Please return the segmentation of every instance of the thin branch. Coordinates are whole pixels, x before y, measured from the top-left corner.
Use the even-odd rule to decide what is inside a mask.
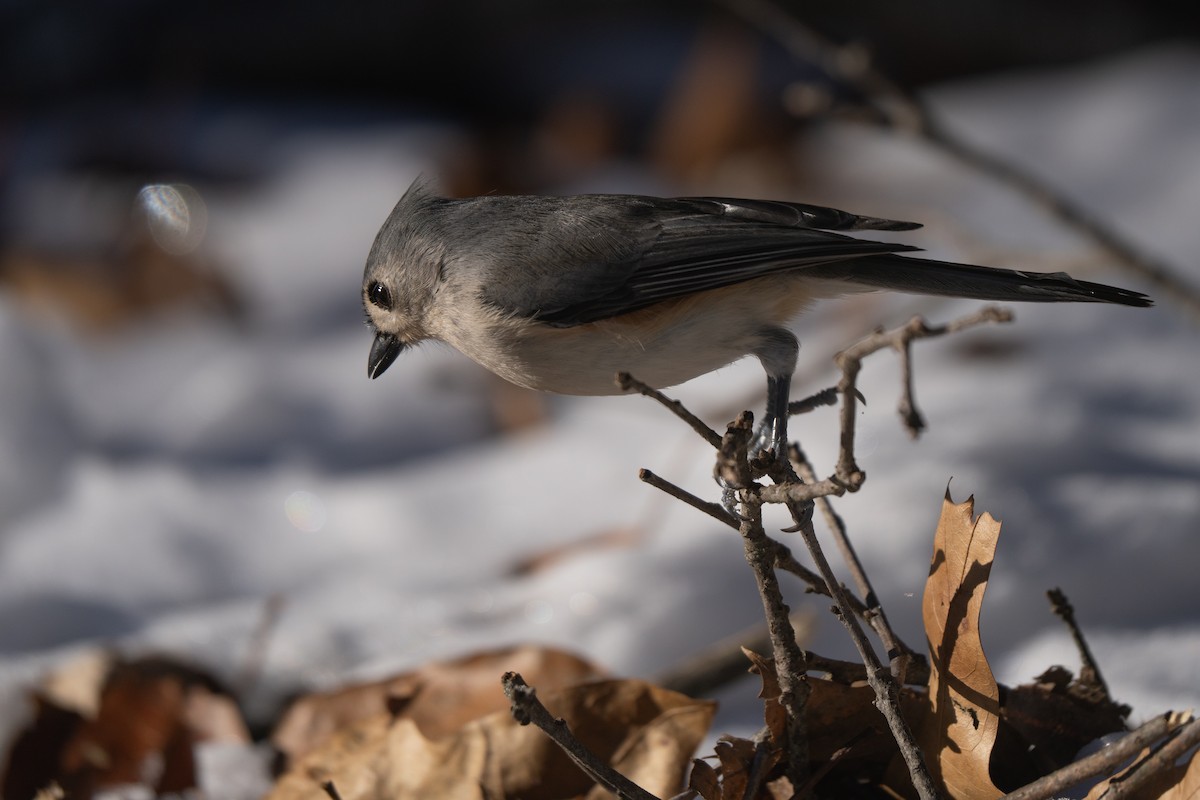
[[[820,407],[836,405],[839,397],[838,386],[828,387],[805,398],[792,401],[788,404],[787,414],[793,416],[810,412]],[[859,400],[866,403],[860,394]]]
[[[1076,620],[1073,607],[1063,591],[1057,587],[1046,592],[1054,613],[1061,618],[1069,629],[1081,658],[1080,682],[1098,688],[1106,702],[1112,703],[1112,699],[1107,685],[1102,676],[1097,663]]]
[[[903,670],[896,666],[898,657],[907,656],[920,667],[913,678],[922,683],[927,676],[928,668],[923,657],[914,651],[893,632],[886,634],[882,631],[892,631],[877,601],[871,607],[851,594],[846,596],[852,612],[869,623],[879,632],[893,665],[892,672],[902,684],[905,680]],[[639,470],[640,479],[734,529],[739,529],[739,522],[719,504],[705,501],[647,469]],[[823,578],[797,561],[790,548],[778,541],[770,540],[774,549],[774,568],[791,574],[807,584],[811,592],[831,596]],[[826,498],[817,497],[818,506],[828,515],[834,514]],[[824,487],[835,493],[840,493],[840,487],[830,484]],[[730,658],[741,659],[740,651],[734,648]],[[822,671],[821,667],[810,664],[810,669]],[[874,597],[869,588],[864,594]]]
[[[1174,714],[1163,714],[1150,720],[1119,740],[1094,753],[1049,774],[1005,796],[1004,800],[1043,800],[1061,795],[1066,789],[1095,776],[1114,772],[1124,763],[1158,740],[1180,728],[1191,717]]]
[[[741,517],[739,528],[743,541],[745,559],[753,572],[763,606],[781,693],[780,702],[785,712],[785,741],[783,745],[787,776],[795,786],[805,785],[808,775],[808,741],[804,711],[811,689],[804,677],[807,670],[804,651],[798,645],[787,607],[774,570],[776,551],[774,541],[766,535],[762,522],[762,502],[754,490],[762,487],[747,479],[750,469],[747,455],[748,443],[753,434],[753,424],[751,416],[744,413],[728,426],[719,451],[717,473],[725,479],[725,485],[742,490]]]
[[[643,469],[640,478],[730,526],[736,524],[743,538],[745,557],[754,574],[763,606],[781,690],[780,702],[785,711],[785,760],[788,778],[794,786],[806,786],[809,772],[807,738],[803,712],[810,689],[804,677],[809,667],[805,653],[799,648],[774,570],[792,571],[817,591],[823,590],[836,602],[836,608],[864,662],[868,682],[908,766],[911,779],[921,798],[934,798],[937,794],[918,746],[900,712],[898,680],[904,680],[910,650],[895,636],[836,515],[826,507],[845,559],[852,567],[867,603],[857,600],[839,583],[820,548],[812,524],[813,500],[857,490],[866,477],[853,458],[856,405],[863,399],[855,384],[865,356],[889,346],[905,354],[912,340],[953,333],[986,322],[1009,321],[1011,313],[991,306],[946,325],[931,327],[918,317],[891,332],[879,331],[840,353],[835,360],[843,374],[838,386],[800,402],[797,411],[825,404],[840,393],[842,399],[839,461],[834,475],[821,481],[801,482],[789,460],[749,458],[749,443],[753,433],[753,416],[743,411],[719,439],[715,477],[726,490],[726,503],[722,508],[707,502]],[[819,576],[795,562],[787,548],[767,536],[762,524],[762,503],[784,503],[796,524],[787,531],[800,531],[818,569]],[[617,378],[620,386],[653,397],[711,442],[707,427],[681,405],[624,373]],[[859,615],[869,621],[887,647],[892,672],[884,668],[858,622]],[[756,481],[763,474],[773,482],[768,486]],[[735,496],[741,507],[739,515],[731,508]],[[911,377],[903,394],[911,399]]]
[[[332,800],[343,800],[333,781],[332,780],[328,780],[321,783],[320,786],[321,790]]]
[[[858,91],[864,106],[875,120],[901,131],[919,137],[969,168],[991,177],[1020,192],[1050,216],[1098,245],[1122,268],[1147,280],[1196,318],[1200,316],[1200,287],[1194,286],[1169,266],[1141,252],[1106,223],[1098,220],[1040,178],[995,155],[973,146],[947,129],[925,102],[873,67],[867,54],[859,47],[837,46],[817,33],[770,0],[717,0],[726,8],[779,42],[799,60],[817,64],[830,76]]]
[[[1135,765],[1126,773],[1112,780],[1107,790],[1101,795],[1100,800],[1119,800],[1146,796],[1144,790],[1159,777],[1161,773],[1174,767],[1177,761],[1194,748],[1200,745],[1200,719],[1193,719],[1176,732],[1173,737],[1154,752]]]
[[[854,454],[854,439],[859,393],[857,387],[857,378],[864,358],[882,349],[891,348],[902,354],[907,352],[912,341],[955,333],[981,324],[1010,322],[1014,317],[1010,310],[996,306],[985,306],[975,313],[939,326],[930,326],[921,317],[914,317],[906,324],[888,331],[879,330],[837,354],[834,359],[842,374],[837,388],[842,395],[840,452],[834,478],[850,491],[856,491],[865,479],[865,474],[857,464]],[[906,368],[906,377],[901,402],[901,416],[919,415],[912,394],[911,370]]]
[[[606,764],[579,741],[572,733],[564,720],[553,716],[537,698],[534,688],[529,686],[517,672],[506,672],[502,678],[502,684],[505,694],[510,699],[512,716],[521,725],[533,724],[547,734],[580,769],[592,779],[622,800],[659,800],[654,796]]]
[[[807,651],[806,656],[810,672],[826,673],[831,681],[847,685],[867,680],[867,671],[865,665],[855,662],[829,658]]]
[[[616,374],[615,381],[618,387],[625,391],[634,391],[658,402],[686,423],[713,447],[719,448],[722,440],[720,435],[684,407],[680,401],[668,398],[664,394],[632,376],[626,372],[621,372]]]
[[[923,416],[916,405],[913,378],[911,346],[911,339],[905,338],[897,348],[900,363],[901,379],[903,390],[898,410],[904,425],[912,440],[917,439],[926,426]]]
[[[647,469],[642,469],[638,472],[640,480],[697,509],[736,530],[739,526],[738,520],[731,515],[719,504],[703,500],[673,483],[664,479]]]
[[[932,800],[938,796],[937,791],[912,732],[900,711],[898,686],[889,671],[883,667],[852,611],[846,592],[836,578],[818,542],[813,525],[810,520],[799,531],[837,606],[839,616],[846,628],[866,668],[868,682],[876,696],[875,705],[883,715],[901,752],[918,795],[924,800]]]

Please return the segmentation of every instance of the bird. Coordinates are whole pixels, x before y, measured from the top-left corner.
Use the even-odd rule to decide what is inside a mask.
[[[1109,303],[1139,308],[1153,305],[1146,294],[1074,278],[1064,272],[1043,273],[933,260],[911,255],[919,247],[846,235],[862,231],[910,232],[921,224],[856,214],[829,207],[787,201],[708,197],[665,198],[631,194],[509,195],[445,198],[419,178],[404,193],[378,232],[367,257],[362,284],[363,308],[374,335],[368,358],[368,377],[379,378],[403,351],[429,339],[447,343],[498,376],[522,387],[569,395],[621,394],[614,375],[624,371],[657,390],[674,386],[748,356],[757,356],[767,375],[766,411],[754,439],[754,452],[785,453],[789,394],[800,345],[789,325],[814,301],[872,289],[997,301]]]

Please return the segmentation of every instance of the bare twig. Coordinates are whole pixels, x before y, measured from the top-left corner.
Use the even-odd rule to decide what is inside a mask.
[[[671,399],[642,381],[638,380],[626,372],[620,372],[615,376],[615,381],[618,387],[625,391],[635,391],[658,402],[686,423],[714,448],[719,448],[721,443],[721,436],[697,417],[685,408],[680,401]]]
[[[1060,795],[1067,789],[1091,777],[1112,772],[1147,747],[1180,728],[1190,717],[1173,714],[1163,714],[1150,720],[1121,739],[1106,747],[1035,781],[1005,796],[1004,800],[1043,800]]]
[[[332,800],[342,800],[341,796],[334,783],[332,780],[328,780],[321,783],[320,787],[325,794]]]
[[[1081,658],[1080,682],[1095,687],[1102,693],[1104,700],[1112,702],[1108,687],[1101,674],[1097,663],[1075,618],[1073,607],[1063,591],[1058,587],[1046,592],[1054,613],[1061,618],[1071,633]]]
[[[677,499],[705,513],[732,528],[737,529],[739,525],[738,521],[719,504],[702,500],[693,494],[664,479],[647,469],[641,469],[639,473],[639,479]]]
[[[547,734],[584,773],[623,800],[659,800],[654,796],[606,764],[580,742],[572,733],[564,720],[554,717],[537,698],[534,688],[529,686],[517,672],[506,672],[502,678],[503,689],[511,704],[511,712],[515,720],[522,725],[533,724]]]
[[[739,522],[719,504],[705,501],[646,469],[638,472],[641,480],[703,512],[734,529],[739,529]],[[790,573],[808,585],[810,591],[827,596],[831,596],[823,578],[797,561],[790,548],[778,541],[770,540],[774,550],[774,568]],[[928,667],[922,655],[912,650],[894,632],[889,635],[880,634],[893,665],[903,654],[920,667],[912,677],[919,683],[927,679]],[[847,594],[847,600],[853,612],[877,629],[891,630],[881,607],[875,600],[871,607],[853,595]],[[738,671],[744,668],[740,651],[732,648],[729,655],[731,663],[736,663]],[[819,656],[808,654],[809,670],[824,671],[824,667],[814,663],[811,659],[822,660]],[[905,676],[894,665],[893,672],[902,684],[905,680]],[[818,506],[833,512],[823,498],[817,498]],[[747,644],[754,650],[759,648]],[[692,693],[680,688],[685,693]]]
[[[824,406],[833,406],[837,404],[838,398],[838,387],[834,386],[822,390],[802,399],[791,401],[788,405],[787,414],[791,416],[807,413]],[[865,404],[865,400],[859,394],[859,400]]]
[[[915,404],[911,350],[911,339],[905,338],[897,348],[899,357],[903,390],[898,410],[905,427],[912,439],[917,439],[926,426],[923,416]]]
[[[1100,800],[1119,800],[1146,796],[1144,790],[1164,771],[1169,769],[1190,750],[1200,745],[1200,719],[1193,719],[1180,728],[1168,741],[1130,769],[1127,773],[1112,780],[1108,789],[1101,795]]]
[[[739,529],[740,523],[719,504],[705,501],[647,469],[639,470],[640,479],[734,529]],[[827,596],[831,596],[823,578],[799,562],[789,548],[781,542],[770,540],[774,550],[774,568],[791,574],[807,584],[810,591]],[[869,621],[876,611],[853,595],[847,595],[853,613]],[[762,487],[761,493],[779,503],[784,499],[785,495],[771,491],[775,487]],[[822,487],[840,493],[840,488],[835,485],[827,485]],[[901,648],[911,653],[906,645],[901,644]]]
[[[773,540],[766,535],[762,522],[762,503],[747,477],[750,469],[747,458],[747,445],[753,433],[752,419],[747,414],[743,414],[729,426],[721,444],[717,470],[727,485],[742,489],[743,498],[739,528],[743,541],[745,558],[754,575],[762,602],[781,692],[780,702],[785,712],[786,740],[783,744],[787,776],[795,786],[805,785],[808,773],[808,741],[803,711],[811,690],[804,677],[807,669],[803,652],[797,642],[788,607],[784,601],[774,569],[776,552]]]
[[[846,592],[836,578],[817,540],[813,526],[810,520],[799,531],[838,608],[838,616],[846,627],[866,669],[868,682],[877,696],[875,704],[883,715],[899,747],[918,795],[924,800],[938,797],[936,788],[924,762],[924,758],[910,729],[901,714],[899,703],[899,688],[889,671],[883,667],[852,611]]]
[[[947,129],[924,101],[873,67],[867,54],[860,47],[838,46],[827,40],[770,0],[718,0],[722,5],[778,41],[800,60],[817,64],[829,75],[858,91],[872,119],[921,138],[968,167],[1002,182],[1022,193],[1049,215],[1101,247],[1120,267],[1149,281],[1195,317],[1200,317],[1200,288],[1192,285],[1168,266],[1141,252],[1106,224],[1096,219],[1043,180],[1005,160],[971,145]]]
[[[921,317],[914,317],[907,324],[888,331],[879,330],[837,354],[834,360],[843,374],[837,388],[843,397],[841,413],[841,444],[835,478],[850,491],[856,491],[865,479],[865,475],[857,464],[854,454],[854,435],[859,394],[856,386],[862,360],[871,354],[885,348],[891,348],[902,354],[907,352],[912,341],[955,333],[981,324],[1010,322],[1014,317],[1010,310],[996,306],[985,306],[977,312],[940,326],[930,326]],[[920,418],[912,393],[911,369],[907,365],[900,409],[902,417]],[[909,431],[916,435],[910,424]]]
[[[740,531],[747,560],[758,584],[780,686],[786,724],[785,758],[788,778],[794,787],[808,785],[807,739],[803,711],[810,690],[804,676],[811,665],[798,645],[774,570],[791,571],[816,591],[830,595],[864,662],[866,677],[876,696],[876,702],[901,750],[920,797],[935,798],[936,792],[920,751],[899,710],[898,696],[912,652],[893,632],[840,521],[823,498],[858,489],[865,477],[854,458],[854,420],[858,403],[863,401],[855,383],[865,356],[890,346],[906,357],[912,340],[955,332],[975,325],[1012,319],[1009,311],[988,306],[976,313],[942,326],[930,326],[918,317],[893,331],[878,331],[839,354],[835,359],[843,374],[836,389],[823,391],[787,409],[809,410],[842,395],[840,453],[835,475],[817,481],[811,467],[807,468],[808,483],[802,482],[787,459],[749,458],[748,445],[753,433],[753,416],[744,411],[719,439],[715,477],[727,489],[726,506],[709,503],[643,469],[641,479]],[[762,524],[762,503],[782,503],[789,509],[796,526],[786,530],[800,532],[818,569],[818,574],[796,563],[789,549],[767,536]],[[819,545],[812,524],[813,501],[819,499],[866,603],[856,598],[836,579]],[[656,399],[710,442],[709,429],[681,405],[623,373],[618,384]],[[883,667],[856,618],[868,620],[887,647],[891,671]],[[913,410],[911,377],[907,378],[903,393]],[[732,513],[733,497],[740,501],[740,514]],[[757,479],[765,474],[773,483],[764,486]]]

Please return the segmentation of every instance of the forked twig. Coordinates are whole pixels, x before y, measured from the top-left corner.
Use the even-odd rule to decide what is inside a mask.
[[[955,333],[979,325],[991,323],[1006,323],[1012,321],[1013,315],[1009,309],[988,305],[977,312],[941,326],[930,326],[921,317],[914,317],[906,324],[888,331],[879,330],[837,354],[834,360],[843,374],[837,386],[843,398],[841,410],[841,444],[835,478],[846,486],[849,491],[856,491],[866,479],[854,456],[854,439],[859,393],[857,387],[857,379],[863,358],[884,348],[892,348],[900,354],[904,365],[905,378],[900,406],[901,415],[914,439],[924,425],[914,399],[909,355],[911,341]],[[920,427],[913,427],[913,419],[920,423]]]
[[[857,490],[865,478],[854,457],[854,420],[858,403],[864,402],[856,383],[864,357],[890,346],[906,360],[902,407],[908,409],[907,420],[917,414],[912,387],[910,342],[951,333],[984,323],[1009,321],[1013,316],[1006,309],[991,306],[942,326],[930,326],[918,317],[892,331],[878,331],[838,354],[836,362],[843,373],[838,385],[789,406],[788,411],[806,411],[842,399],[839,462],[834,474],[819,481],[797,447],[793,452],[808,482],[799,479],[788,462],[749,458],[748,445],[752,432],[752,417],[745,411],[718,440],[717,476],[721,484],[736,492],[742,509],[739,517],[723,506],[707,502],[645,469],[639,474],[642,480],[737,530],[743,535],[746,558],[755,575],[765,612],[787,720],[786,762],[789,778],[796,787],[806,784],[807,752],[803,710],[808,693],[804,675],[811,665],[797,643],[775,574],[777,569],[794,573],[815,590],[833,598],[838,612],[863,660],[866,678],[907,764],[914,786],[922,798],[936,797],[936,791],[917,744],[901,714],[898,699],[908,664],[917,655],[894,634],[840,521],[825,498]],[[817,574],[797,563],[788,548],[767,536],[762,524],[762,504],[778,502],[787,506],[797,524],[787,530],[800,532],[818,569]],[[812,502],[819,501],[866,603],[853,596],[837,579],[821,549],[811,522]],[[618,385],[656,399],[711,444],[716,433],[680,404],[624,373],[618,377]],[[872,625],[888,652],[890,671],[882,665],[857,620],[860,616]],[[774,482],[765,486],[757,480],[765,474]]]
[[[726,485],[742,490],[741,518],[738,528],[743,540],[745,559],[753,572],[762,602],[781,692],[779,700],[785,712],[785,741],[781,743],[784,749],[786,774],[795,786],[805,785],[808,778],[808,739],[803,712],[811,689],[804,677],[808,669],[804,652],[797,642],[788,607],[784,600],[774,568],[776,551],[773,540],[766,535],[762,520],[762,501],[755,490],[763,488],[746,478],[750,472],[747,451],[753,432],[752,418],[744,413],[728,427],[719,451],[717,473],[725,478]]]

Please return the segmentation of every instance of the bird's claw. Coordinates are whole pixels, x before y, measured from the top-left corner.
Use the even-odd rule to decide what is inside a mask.
[[[811,499],[802,503],[786,503],[787,507],[793,519],[793,525],[781,530],[785,533],[794,533],[799,531],[811,523],[813,518],[815,504]]]

